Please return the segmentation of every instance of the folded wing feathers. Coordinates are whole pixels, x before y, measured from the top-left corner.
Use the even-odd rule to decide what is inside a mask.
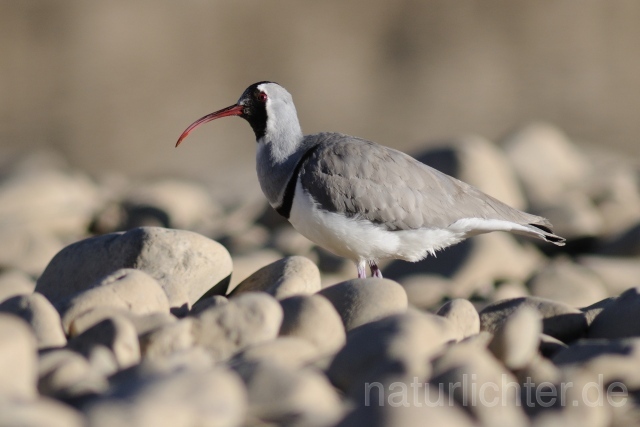
[[[511,222],[523,227],[518,232],[539,238],[558,245],[564,245],[564,239],[552,233],[549,221],[544,218],[526,213],[513,208],[469,185],[421,163],[404,153],[361,139],[339,134],[328,133],[309,136],[320,140],[321,147],[312,155],[303,167],[300,174],[303,186],[323,209],[342,213],[350,217],[362,218],[385,226],[389,231],[437,227],[444,228],[463,218],[495,219]]]
[[[552,230],[548,227],[537,224],[527,224],[530,226],[535,228],[540,231],[532,231],[536,236],[546,241],[554,244],[558,246],[565,246],[565,239],[555,234],[553,234]]]

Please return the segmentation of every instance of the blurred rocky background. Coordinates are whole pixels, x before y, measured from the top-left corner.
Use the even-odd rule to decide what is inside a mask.
[[[338,131],[367,138],[405,151],[455,135],[474,133],[493,140],[534,119],[550,121],[570,134],[579,144],[602,144],[628,155],[640,155],[640,124],[635,115],[640,109],[639,76],[640,3],[623,1],[542,1],[538,2],[373,0],[369,2],[221,1],[157,2],[146,0],[97,2],[67,1],[47,2],[26,0],[0,2],[0,158],[5,165],[19,153],[46,146],[61,151],[74,166],[96,173],[114,170],[137,176],[176,176],[203,179],[213,192],[232,198],[239,194],[259,194],[253,172],[254,145],[252,131],[238,120],[223,121],[199,130],[180,151],[172,147],[183,127],[205,114],[235,102],[247,85],[259,80],[274,80],[292,92],[305,132]]]
[[[283,2],[22,2],[0,2],[0,422],[0,426],[216,425],[367,426],[469,425],[542,426],[558,425],[639,426],[640,357],[640,125],[637,121],[640,5],[630,2],[380,2]],[[499,232],[475,237],[416,264],[394,261],[381,265],[386,279],[355,280],[355,265],[330,254],[299,235],[266,204],[255,177],[253,133],[242,121],[221,121],[198,130],[179,150],[173,148],[177,136],[193,119],[234,102],[249,83],[266,79],[278,81],[293,93],[305,132],[334,130],[365,137],[399,149],[518,208],[548,217],[568,244],[561,248]],[[409,384],[415,378],[431,387],[461,383],[470,374],[483,384],[496,384],[502,400],[498,407],[465,405],[459,392],[445,408],[366,406],[362,398],[365,382]],[[520,394],[504,384],[575,384],[573,405],[515,405]],[[587,404],[583,386],[598,380],[601,394],[623,379],[629,404]],[[460,392],[478,397],[472,388]]]

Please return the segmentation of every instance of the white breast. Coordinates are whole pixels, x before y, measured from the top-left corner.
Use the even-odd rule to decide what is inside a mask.
[[[296,230],[312,241],[337,255],[350,259],[356,262],[361,260],[402,259],[409,261],[417,261],[438,250],[454,244],[464,239],[465,235],[463,230],[437,229],[429,229],[394,231],[387,231],[382,227],[364,219],[348,218],[340,214],[325,211],[320,209],[314,199],[303,188],[298,179],[289,220]]]

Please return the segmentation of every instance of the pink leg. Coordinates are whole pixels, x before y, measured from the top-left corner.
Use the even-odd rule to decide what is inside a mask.
[[[366,278],[366,265],[365,261],[361,261],[357,263],[358,278]]]
[[[383,278],[381,271],[377,265],[375,261],[370,261],[370,266],[371,272],[373,277],[382,278]]]

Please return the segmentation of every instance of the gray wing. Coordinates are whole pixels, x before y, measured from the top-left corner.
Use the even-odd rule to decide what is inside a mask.
[[[473,187],[421,163],[404,153],[361,139],[334,133],[326,133],[307,136],[317,147],[301,168],[300,177],[303,188],[310,193],[322,209],[338,212],[350,217],[362,218],[385,226],[389,231],[436,227],[445,227],[460,219],[467,218],[499,219],[518,223],[535,225],[546,231],[551,225],[546,219],[516,210]]]

